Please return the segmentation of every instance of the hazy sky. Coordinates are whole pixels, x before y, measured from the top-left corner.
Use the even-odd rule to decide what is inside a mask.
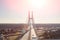
[[[33,11],[34,17],[35,24],[36,23],[60,23],[60,0],[0,0],[0,23],[27,23],[28,21],[28,11]]]

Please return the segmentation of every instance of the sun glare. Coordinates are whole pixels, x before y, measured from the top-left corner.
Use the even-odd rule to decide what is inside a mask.
[[[40,8],[46,5],[46,0],[29,0],[30,3],[33,8]]]

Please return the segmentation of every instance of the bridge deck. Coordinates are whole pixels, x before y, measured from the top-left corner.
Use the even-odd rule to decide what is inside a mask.
[[[31,40],[37,40],[37,36],[34,29],[32,25],[31,26]]]
[[[19,40],[28,40],[29,34],[30,31],[29,31]]]
[[[30,30],[19,40],[37,40],[37,37],[34,29],[32,25],[31,26],[31,30]],[[29,38],[29,36],[30,36],[30,37]]]

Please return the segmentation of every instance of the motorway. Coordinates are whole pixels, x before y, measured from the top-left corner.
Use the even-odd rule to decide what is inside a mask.
[[[31,24],[31,29],[20,39],[18,40],[37,40],[37,37],[34,29],[32,25]]]
[[[20,39],[18,40],[28,40],[29,34],[30,31],[29,31]]]

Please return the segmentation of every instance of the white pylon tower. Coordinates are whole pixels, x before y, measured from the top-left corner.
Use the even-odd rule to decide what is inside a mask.
[[[28,23],[29,27],[31,24],[34,25],[33,13],[33,10],[31,13],[29,10],[28,15]]]
[[[33,14],[33,10],[30,14],[30,10],[28,13],[28,27],[30,28],[30,32],[29,36],[30,34],[29,40],[34,40],[35,39],[36,40],[37,40],[37,37],[35,31],[33,27],[34,23]],[[34,38],[34,39],[33,39],[33,38]]]

